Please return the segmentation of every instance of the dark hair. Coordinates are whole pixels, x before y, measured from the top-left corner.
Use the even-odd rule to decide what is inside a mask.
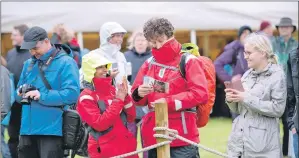
[[[169,38],[173,36],[174,32],[174,28],[170,21],[164,18],[152,18],[149,20],[144,24],[143,31],[145,37],[148,41],[155,38],[160,36],[165,35]]]
[[[19,31],[22,36],[24,35],[24,34],[29,28],[27,25],[23,24],[15,26],[14,25],[14,29]]]

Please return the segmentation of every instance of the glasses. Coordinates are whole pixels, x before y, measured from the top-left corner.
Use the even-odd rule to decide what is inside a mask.
[[[246,51],[242,52],[245,53],[243,54],[249,56],[254,53],[252,52]]]

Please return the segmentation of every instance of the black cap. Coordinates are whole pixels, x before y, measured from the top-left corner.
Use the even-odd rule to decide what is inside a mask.
[[[239,39],[240,37],[243,33],[246,29],[247,30],[251,33],[252,33],[252,30],[249,26],[245,25],[241,27],[240,27],[238,31],[238,35]]]
[[[40,27],[36,26],[34,27],[33,27],[27,30],[24,34],[24,40],[21,46],[21,49],[31,49],[35,47],[36,47],[37,42],[40,41],[44,40],[44,39],[48,38],[48,36],[46,30]]]

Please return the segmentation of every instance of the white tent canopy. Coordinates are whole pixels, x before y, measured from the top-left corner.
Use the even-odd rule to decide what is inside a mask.
[[[258,29],[259,25],[262,20],[268,20],[274,25],[278,23],[281,17],[288,17],[292,18],[294,24],[298,27],[298,2],[2,2],[1,8],[2,12],[1,17],[1,32],[11,32],[13,26],[19,24],[24,23],[30,26],[40,26],[49,31],[58,23],[64,23],[71,28],[79,32],[97,32],[103,23],[109,21],[115,21],[123,25],[129,32],[143,25],[145,21],[152,17],[164,17],[169,19],[174,25],[176,29],[193,29],[204,30],[227,29],[236,29],[245,24],[249,25],[254,29]]]

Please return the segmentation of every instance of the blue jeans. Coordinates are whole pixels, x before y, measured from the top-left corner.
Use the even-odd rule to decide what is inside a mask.
[[[294,134],[293,135],[293,145],[295,156],[297,158],[299,158],[298,155],[298,132]]]
[[[11,156],[8,145],[7,144],[4,140],[4,136],[5,126],[1,125],[1,149],[2,157],[5,158],[11,158]]]

